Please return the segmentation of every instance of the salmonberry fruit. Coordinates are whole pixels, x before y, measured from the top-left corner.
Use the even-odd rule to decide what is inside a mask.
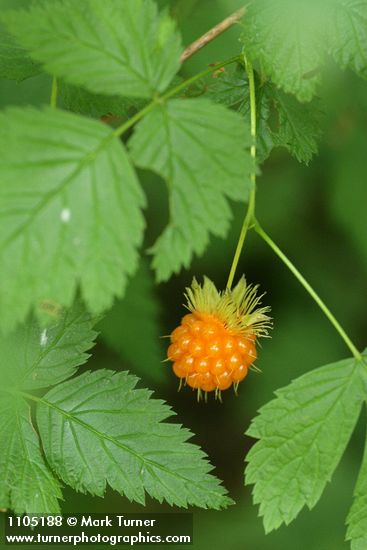
[[[257,288],[247,284],[243,277],[234,289],[220,293],[209,279],[205,277],[201,287],[194,278],[191,288],[186,289],[187,306],[190,312],[183,317],[181,323],[170,335],[171,342],[167,352],[168,359],[173,362],[173,372],[180,380],[192,388],[198,390],[198,398],[204,393],[215,391],[216,398],[221,396],[221,391],[229,388],[233,385],[236,392],[240,382],[247,376],[249,368],[257,358],[256,343],[258,337],[267,335],[271,324],[267,314],[269,307],[259,307],[261,297],[257,296]]]

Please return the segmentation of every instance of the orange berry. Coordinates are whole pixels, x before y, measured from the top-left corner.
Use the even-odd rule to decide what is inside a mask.
[[[185,370],[186,371],[186,375],[190,373],[195,371],[194,360],[194,359],[192,356],[188,355],[185,356],[184,355],[180,361],[180,362]]]
[[[194,361],[194,369],[199,373],[205,373],[210,371],[211,370],[211,366],[209,360],[205,358],[199,358]]]
[[[167,352],[168,358],[174,362],[173,371],[177,377],[186,379],[187,383],[190,387],[208,392],[215,390],[226,390],[233,384],[242,381],[248,373],[248,367],[256,360],[255,336],[251,333],[246,334],[229,329],[219,320],[212,315],[208,316],[192,313],[184,316],[181,325],[172,332],[170,345]]]
[[[202,356],[203,352],[203,345],[202,341],[197,338],[190,342],[190,343],[188,347],[188,353],[194,357],[198,357]]]
[[[232,378],[233,382],[239,382],[243,380],[246,377],[248,373],[248,369],[247,365],[243,364],[240,364],[232,373]]]
[[[235,369],[242,363],[242,357],[240,354],[236,353],[232,353],[229,357],[228,355],[227,361],[226,361],[228,369],[232,372]]]
[[[182,319],[182,325],[190,326],[195,320],[195,319],[194,315],[190,313],[191,314],[186,314]]]
[[[217,334],[218,330],[218,327],[215,325],[211,323],[206,323],[208,324],[203,323],[202,331],[201,332],[202,336],[209,339],[213,337]]]
[[[181,340],[184,335],[187,336],[188,332],[188,328],[186,326],[180,325],[172,332],[171,337],[171,342],[176,342],[180,340]]]
[[[217,359],[212,360],[211,365],[211,372],[212,372],[214,376],[223,372],[226,370],[226,363],[225,359],[221,358],[217,358]]]
[[[185,364],[184,366],[183,362],[175,362],[172,367],[173,371],[177,377],[181,378],[185,378],[187,374],[187,370],[185,368]]]
[[[217,386],[215,379],[210,372],[207,372],[202,375],[201,381],[201,385],[200,387],[203,391],[208,392],[214,391]]]
[[[228,353],[232,353],[236,348],[237,341],[236,340],[233,336],[225,336],[223,340],[223,346],[224,352]]]
[[[218,338],[212,338],[214,339],[209,339],[206,343],[205,350],[207,355],[213,357],[219,357],[222,353],[222,341]]]
[[[175,361],[180,358],[183,352],[179,344],[180,343],[172,343],[169,347],[167,353],[168,359],[172,360],[170,361]]]
[[[216,376],[216,380],[218,389],[223,390],[228,389],[232,384],[232,377],[230,372],[226,370]]]
[[[202,375],[194,372],[190,374],[189,374],[187,378],[187,384],[191,387],[195,389],[197,389],[201,387],[202,379]]]
[[[257,336],[266,335],[270,324],[270,318],[265,314],[269,308],[257,308],[259,300],[256,295],[256,287],[247,286],[243,277],[235,289],[218,292],[212,282],[205,278],[202,288],[194,279],[192,287],[187,290],[188,306],[191,312],[182,317],[181,324],[171,333],[171,343],[166,354],[173,363],[173,372],[181,379],[185,379],[188,386],[206,392],[216,391],[216,396],[233,385],[237,389],[238,384],[247,376],[249,368],[257,358],[256,345]]]

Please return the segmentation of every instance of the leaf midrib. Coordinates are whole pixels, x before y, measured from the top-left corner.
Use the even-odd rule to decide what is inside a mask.
[[[171,476],[181,479],[190,486],[194,484],[197,486],[201,486],[200,482],[194,482],[181,474],[168,469],[161,464],[146,458],[139,454],[129,447],[121,443],[113,437],[96,430],[94,427],[70,414],[47,400],[19,391],[15,392],[26,398],[37,402],[51,409],[53,409],[58,413],[65,417],[71,422],[75,422],[93,434],[102,441],[105,440],[109,441],[126,452],[134,456],[144,465],[148,466],[148,465],[163,471]],[[210,489],[206,486],[204,486],[205,492],[223,500],[228,499],[229,497],[218,492]]]

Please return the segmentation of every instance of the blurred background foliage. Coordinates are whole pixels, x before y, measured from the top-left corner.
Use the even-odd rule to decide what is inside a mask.
[[[304,511],[292,525],[265,536],[256,508],[252,505],[250,488],[243,487],[243,460],[253,441],[243,435],[257,409],[271,398],[274,391],[306,371],[347,356],[348,351],[330,324],[286,269],[255,235],[250,234],[240,264],[238,275],[245,273],[248,281],[258,283],[266,293],[265,302],[271,305],[274,324],[272,339],[263,341],[257,365],[263,373],[252,373],[241,386],[237,399],[230,390],[224,394],[223,405],[210,398],[208,404],[197,403],[195,394],[186,389],[177,393],[177,379],[171,374],[169,363],[163,363],[166,340],[160,336],[169,334],[185,312],[182,306],[184,287],[190,284],[193,276],[209,275],[219,287],[224,287],[243,216],[243,206],[233,204],[233,225],[227,240],[213,239],[204,256],[195,260],[190,270],[157,287],[148,268],[148,255],[143,261],[139,272],[130,285],[125,299],[116,305],[100,324],[101,335],[88,368],[128,369],[141,377],[141,383],[156,390],[156,395],[168,401],[177,413],[177,420],[195,432],[194,441],[202,446],[216,466],[215,472],[224,482],[237,504],[224,512],[194,511],[194,548],[202,550],[224,547],[228,549],[292,550],[297,549],[340,550],[349,546],[345,541],[344,521],[352,500],[353,487],[362,453],[362,436],[365,418],[361,420],[338,469],[320,502],[312,512]],[[262,224],[320,293],[360,348],[366,345],[367,203],[366,169],[367,147],[367,84],[349,72],[342,73],[330,63],[320,94],[325,114],[319,155],[307,166],[300,164],[283,150],[274,150],[264,165],[258,181],[257,215]],[[177,20],[186,45],[243,4],[238,0],[159,0],[159,6],[168,8]],[[39,75],[19,83],[5,80],[0,82],[0,107],[12,104],[42,104],[48,102],[51,84],[49,76]],[[241,27],[237,25],[201,51],[184,65],[181,75],[189,76],[238,52]],[[151,245],[165,222],[166,196],[163,182],[148,172],[140,174],[148,197],[146,248]],[[65,488],[64,512],[119,512],[138,511],[142,508],[111,492],[104,500],[76,494]],[[148,501],[148,511],[164,511],[169,507]]]

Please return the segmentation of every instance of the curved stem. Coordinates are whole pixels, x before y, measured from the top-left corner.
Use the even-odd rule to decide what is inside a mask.
[[[283,262],[293,274],[317,304],[337,331],[357,361],[363,361],[362,355],[358,350],[328,307],[300,272],[284,253],[280,249],[266,232],[262,228],[256,220],[255,223],[254,228],[256,232],[268,245]]]
[[[113,135],[120,136],[150,112],[158,105],[162,104],[166,100],[176,95],[180,92],[185,89],[193,83],[202,78],[229,64],[236,62],[240,60],[240,56],[236,56],[214,65],[211,67],[201,72],[186,80],[180,84],[164,93],[163,95],[156,98],[119,127],[114,130]]]
[[[52,81],[51,94],[50,101],[50,105],[52,108],[56,108],[57,106],[57,96],[58,90],[57,81],[56,77],[53,77]]]
[[[253,68],[251,63],[245,58],[245,66],[248,77],[250,101],[250,120],[252,141],[251,150],[251,157],[253,161],[253,169],[250,177],[252,184],[252,188],[250,193],[248,206],[243,223],[231,267],[226,287],[227,289],[231,289],[238,264],[248,230],[253,222],[255,210],[256,182],[255,161],[256,163],[256,147],[257,125],[256,98],[255,81]]]

